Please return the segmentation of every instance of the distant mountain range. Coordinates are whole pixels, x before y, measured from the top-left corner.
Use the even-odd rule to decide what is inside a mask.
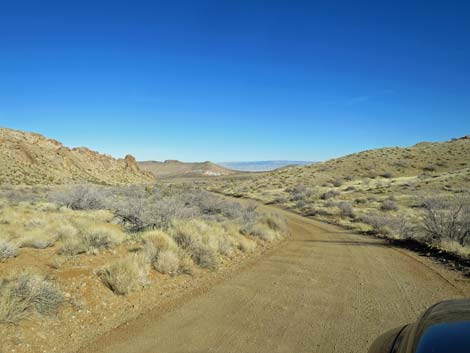
[[[316,163],[311,161],[300,161],[278,160],[272,161],[250,161],[228,162],[221,162],[217,164],[226,168],[239,171],[249,171],[254,172],[269,171],[290,166],[301,166]]]
[[[137,163],[142,170],[152,173],[156,178],[170,178],[181,177],[220,176],[233,174],[235,171],[223,167],[208,161],[206,162],[198,162],[188,163],[175,160],[167,160],[163,162],[157,161],[142,161]]]

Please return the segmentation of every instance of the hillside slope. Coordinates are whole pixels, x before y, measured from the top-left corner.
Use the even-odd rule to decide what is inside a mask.
[[[26,132],[4,128],[0,128],[0,184],[23,184],[27,185],[44,184],[82,183],[87,182],[112,185],[132,183],[145,183],[153,180],[153,175],[141,170],[132,156],[128,155],[123,159],[115,159],[108,155],[101,154],[84,147],[70,148],[55,140],[47,138],[39,134]]]
[[[267,173],[251,175],[242,177],[235,176],[207,182],[206,187],[210,190],[233,196],[256,199],[266,203],[274,203],[308,216],[325,221],[338,224],[361,231],[370,232],[395,239],[412,239],[428,245],[470,258],[470,238],[464,242],[454,240],[455,232],[448,236],[440,232],[438,236],[423,225],[423,218],[427,215],[435,220],[443,220],[442,229],[446,229],[451,212],[459,219],[467,219],[470,212],[470,138],[465,137],[445,142],[433,143],[422,143],[406,148],[383,148],[361,152],[304,167],[292,167]],[[441,216],[434,218],[437,211]]]
[[[405,179],[409,182],[413,181],[424,184],[429,188],[436,184],[441,185],[445,180],[449,188],[469,188],[468,182],[460,177],[467,174],[470,167],[470,138],[466,137],[449,141],[432,143],[423,142],[407,148],[391,147],[369,150],[306,166],[290,167],[238,180],[234,179],[227,183],[223,182],[213,187],[217,189],[223,189],[228,193],[257,198],[264,201],[272,201],[277,197],[283,197],[289,195],[289,190],[300,186],[316,189],[320,191],[331,188],[339,188],[353,185],[368,180],[367,186],[381,181],[389,183]]]
[[[167,160],[163,162],[155,161],[146,161],[138,162],[141,169],[147,171],[160,178],[179,177],[204,176],[217,176],[230,175],[235,173],[235,171],[231,170],[210,162],[205,162],[187,163],[174,160]]]

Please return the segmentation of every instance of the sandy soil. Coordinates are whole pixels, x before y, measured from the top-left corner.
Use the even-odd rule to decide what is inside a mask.
[[[365,352],[373,339],[383,331],[414,320],[426,307],[440,300],[470,296],[470,282],[454,271],[450,271],[426,258],[407,251],[391,247],[380,240],[350,233],[344,230],[285,212],[293,236],[238,273],[216,284],[212,289],[195,295],[180,305],[166,311],[154,310],[102,336],[79,353],[133,353],[264,352],[341,352]]]

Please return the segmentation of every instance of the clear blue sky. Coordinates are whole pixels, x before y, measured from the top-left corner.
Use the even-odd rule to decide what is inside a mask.
[[[364,149],[390,145],[409,145],[422,140],[443,140],[470,133],[470,1],[464,1],[242,1],[117,1],[38,1],[6,0],[0,3],[0,125],[44,134],[72,146],[83,145],[119,157],[130,153],[141,159],[212,160],[216,161],[277,159],[320,160]]]

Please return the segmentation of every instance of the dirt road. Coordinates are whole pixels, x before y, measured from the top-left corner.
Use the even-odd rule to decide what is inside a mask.
[[[393,248],[376,239],[358,235],[286,212],[292,236],[254,264],[232,278],[218,284],[209,291],[191,299],[179,308],[157,317],[150,314],[119,328],[102,337],[80,352],[117,353],[162,353],[249,352],[330,353],[365,352],[373,339],[383,331],[415,319],[424,308],[440,300],[470,295],[470,283],[457,274],[438,267],[428,260],[406,251]]]

